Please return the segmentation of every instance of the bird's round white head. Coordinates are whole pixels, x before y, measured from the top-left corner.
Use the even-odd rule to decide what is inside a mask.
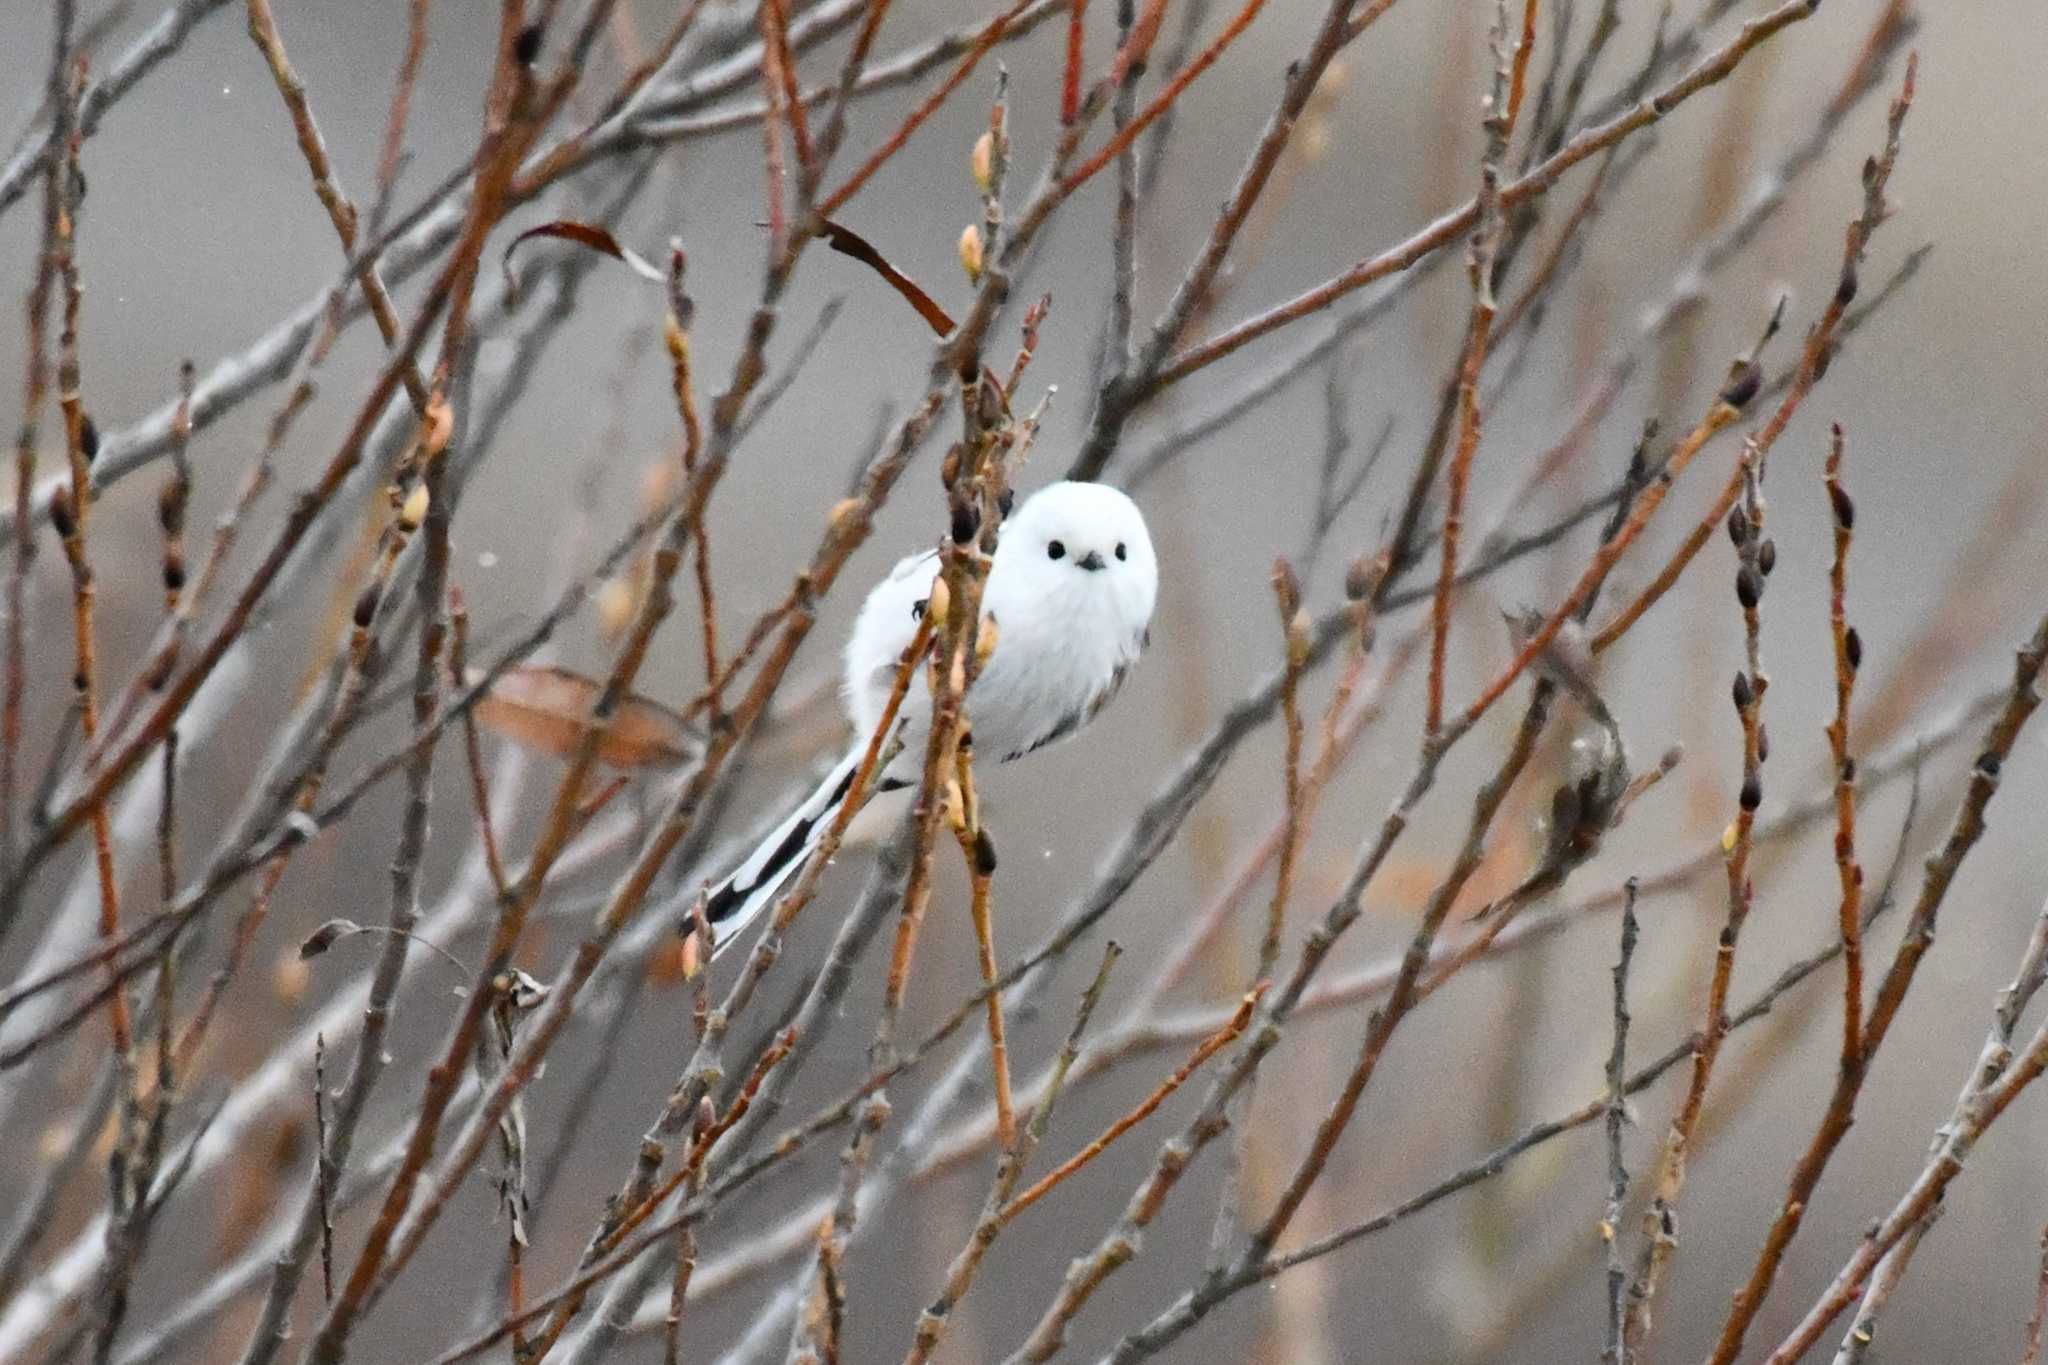
[[[995,560],[999,576],[1030,584],[1033,595],[1046,602],[1107,602],[1117,622],[1142,635],[1152,615],[1158,587],[1158,565],[1142,513],[1128,495],[1106,484],[1065,481],[1046,486],[1030,497],[1002,526]]]

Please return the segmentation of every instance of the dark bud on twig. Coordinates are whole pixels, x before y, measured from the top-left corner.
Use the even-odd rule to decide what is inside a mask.
[[[1757,740],[1758,760],[1760,764],[1768,760],[1770,753],[1770,743],[1767,725],[1759,719],[1757,730]]]
[[[977,830],[974,851],[974,865],[976,875],[984,878],[992,875],[996,869],[997,857],[993,842],[986,828]]]
[[[1302,599],[1299,581],[1291,565],[1284,557],[1276,557],[1271,572],[1272,581],[1282,622],[1284,628],[1290,628],[1295,615],[1301,608]]]
[[[979,528],[980,517],[976,508],[972,503],[964,501],[953,506],[951,520],[951,536],[956,544],[966,544],[973,540]]]
[[[1763,591],[1762,577],[1753,566],[1745,565],[1739,571],[1736,578],[1736,594],[1739,603],[1745,611],[1755,609],[1759,604]]]
[[[69,540],[76,530],[76,524],[68,491],[60,489],[53,492],[50,502],[49,514],[52,526],[60,539]]]
[[[1760,807],[1763,795],[1761,783],[1758,777],[1753,774],[1746,777],[1742,786],[1739,798],[1742,809],[1749,812],[1754,812]]]
[[[677,238],[670,241],[670,260],[665,285],[671,319],[677,332],[687,333],[694,319],[694,302],[685,289],[684,283],[687,270],[687,255]],[[668,344],[675,345],[678,338],[671,337]]]
[[[1348,567],[1345,583],[1345,592],[1348,599],[1355,602],[1361,600],[1372,591],[1374,582],[1374,563],[1368,556],[1361,555]]]
[[[1853,671],[1860,669],[1863,653],[1863,648],[1859,633],[1854,627],[1850,627],[1845,631],[1844,652],[1849,668]]]
[[[186,580],[186,567],[181,556],[167,554],[163,568],[163,582],[166,589],[171,592],[179,592],[184,588]]]
[[[1726,522],[1726,527],[1732,543],[1740,548],[1749,536],[1749,523],[1745,510],[1738,504],[1730,510]]]
[[[1845,307],[1855,298],[1859,285],[1858,274],[1853,265],[1848,265],[1843,269],[1835,295],[1835,300],[1838,306]]]
[[[160,525],[166,535],[175,536],[181,534],[184,526],[187,500],[185,490],[180,480],[175,477],[166,481],[160,491],[158,506],[158,517]]]
[[[1995,779],[1999,777],[2002,767],[2002,761],[1999,755],[1994,752],[1986,751],[1980,755],[1975,766],[1979,773],[1988,778]]]
[[[367,630],[373,621],[379,602],[380,595],[375,584],[371,584],[363,589],[355,601],[352,618],[354,626],[360,630]]]
[[[1760,546],[1758,553],[1758,567],[1766,577],[1773,572],[1776,561],[1775,541],[1770,539],[1765,539]]]
[[[1739,671],[1734,678],[1731,691],[1734,704],[1738,712],[1746,711],[1753,699],[1753,690],[1748,674]]]
[[[88,464],[96,459],[100,446],[100,437],[95,423],[89,414],[81,414],[79,438],[81,453]]]
[[[1836,523],[1843,530],[1853,530],[1855,519],[1855,504],[1848,492],[1839,483],[1829,483],[1828,488]]]
[[[521,30],[514,41],[514,56],[522,66],[531,66],[538,56],[543,42],[543,26],[537,23],[527,25]]]
[[[1761,366],[1751,359],[1738,365],[1732,373],[1720,396],[1722,402],[1738,410],[1745,408],[1756,396],[1764,380]]]
[[[1006,488],[998,495],[997,506],[1002,519],[1008,519],[1012,513],[1015,501],[1014,490]]]
[[[1815,359],[1814,372],[1814,382],[1817,383],[1824,378],[1838,349],[1838,343],[1831,342],[1820,350]]]

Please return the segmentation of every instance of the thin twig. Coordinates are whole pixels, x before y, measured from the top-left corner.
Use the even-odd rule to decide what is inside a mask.
[[[2038,681],[2048,657],[2048,617],[2044,617],[2019,654],[2007,700],[1986,734],[1947,840],[1927,865],[1918,901],[1866,1017],[1863,1039],[1866,1059],[1881,1045],[1932,942],[1940,907],[1961,865],[1984,831],[1984,812],[1997,789],[2004,764],[2026,721],[2039,704]],[[2043,1067],[2048,1067],[2048,1032],[2044,1032],[1993,1083],[1974,1084],[1948,1125],[1929,1162],[1901,1202],[1859,1244],[1857,1251],[1768,1359],[1771,1365],[1788,1365],[1810,1349],[1832,1320],[1846,1307],[1877,1264],[1921,1220],[1959,1170],[1976,1137]],[[1801,1168],[1818,1164],[1809,1153]]]
[[[1620,1238],[1630,1179],[1624,1161],[1624,1135],[1628,1120],[1626,1097],[1626,1045],[1631,1020],[1627,1000],[1628,979],[1638,935],[1635,907],[1637,883],[1632,877],[1625,885],[1625,900],[1621,923],[1619,957],[1613,971],[1613,1039],[1606,1070],[1607,1084],[1605,1119],[1608,1172],[1608,1193],[1605,1216],[1599,1228],[1606,1247],[1606,1325],[1602,1357],[1603,1365],[1625,1365],[1623,1333],[1627,1275],[1620,1253]]]
[[[2038,1365],[2042,1355],[2044,1322],[2048,1322],[2048,1230],[2044,1230],[2041,1240],[2042,1252],[2035,1306],[2027,1327],[2025,1349],[2019,1365]]]
[[[1264,992],[1263,985],[1247,992],[1230,1018],[1217,1031],[1201,1041],[1188,1060],[1134,1107],[1078,1152],[1002,1207],[998,1215],[1000,1223],[1007,1223],[1095,1159],[1126,1132],[1144,1120],[1178,1089],[1203,1063],[1242,1034]]]
[[[1481,438],[1480,377],[1489,351],[1497,309],[1494,277],[1506,229],[1500,201],[1500,177],[1517,119],[1533,42],[1538,0],[1525,0],[1521,38],[1510,46],[1508,0],[1498,0],[1490,42],[1494,56],[1492,84],[1482,122],[1485,144],[1467,264],[1472,300],[1456,387],[1458,439],[1447,477],[1446,507],[1439,541],[1440,563],[1432,614],[1432,637],[1424,731],[1431,738],[1441,732],[1444,702],[1444,675],[1450,631],[1451,592],[1455,583],[1464,509],[1473,462]]]
[[[1581,131],[1538,165],[1501,187],[1499,201],[1503,212],[1514,209],[1544,193],[1573,166],[1661,120],[1692,97],[1729,76],[1750,52],[1780,31],[1809,17],[1812,11],[1806,0],[1788,0],[1747,22],[1726,45],[1702,59],[1666,87],[1603,123]],[[1178,353],[1160,368],[1153,387],[1166,388],[1268,333],[1319,310],[1347,294],[1408,267],[1470,230],[1477,223],[1477,203],[1469,201],[1397,245],[1363,260],[1340,275]]]
[[[1009,1220],[1006,1211],[1015,1207],[1011,1197],[1028,1161],[1046,1133],[1066,1079],[1080,1051],[1081,1042],[1107,984],[1109,975],[1122,950],[1114,940],[1106,941],[1101,962],[1080,1001],[1066,1039],[1054,1061],[1044,1096],[1033,1109],[1027,1129],[1006,1143],[978,1222],[949,1268],[946,1283],[938,1299],[920,1315],[913,1344],[904,1365],[923,1365],[943,1339],[952,1311],[967,1292],[990,1246]]]

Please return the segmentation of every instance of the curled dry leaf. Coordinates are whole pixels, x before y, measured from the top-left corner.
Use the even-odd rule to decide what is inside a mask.
[[[564,218],[523,231],[508,244],[500,260],[510,298],[517,299],[517,281],[512,270],[512,258],[519,247],[530,239],[544,237],[565,240],[602,253],[622,262],[642,277],[657,283],[666,283],[667,273],[622,244],[605,228]]]
[[[884,258],[878,250],[858,234],[835,222],[825,221],[821,230],[828,244],[832,249],[869,265],[902,295],[939,336],[945,336],[955,328],[954,320],[935,300],[910,278]]]
[[[480,723],[495,734],[526,747],[558,757],[572,757],[588,732],[590,714],[604,688],[599,681],[553,666],[527,666],[512,669],[501,675],[474,709]],[[598,758],[611,767],[627,770],[674,767],[690,759],[701,750],[697,735],[674,710],[638,696],[627,696],[598,740]]]

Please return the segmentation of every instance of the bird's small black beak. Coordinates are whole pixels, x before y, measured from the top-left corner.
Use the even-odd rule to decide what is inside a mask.
[[[1091,551],[1076,561],[1079,568],[1091,572],[1101,571],[1105,566],[1105,562],[1099,552]]]

